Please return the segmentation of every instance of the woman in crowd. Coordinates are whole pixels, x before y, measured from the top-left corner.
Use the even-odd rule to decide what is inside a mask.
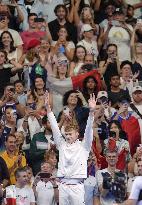
[[[129,61],[123,61],[120,66],[121,72],[121,79],[120,77],[121,88],[125,90],[128,90],[130,95],[132,95],[132,91],[134,86],[138,85],[138,81],[137,78],[139,74],[139,72],[138,72],[133,75],[132,72],[132,63]]]
[[[127,163],[130,161],[131,157],[129,143],[126,139],[126,134],[122,129],[121,124],[116,120],[114,120],[110,122],[109,127],[109,138],[105,140],[104,141],[104,152],[105,154],[105,150],[108,148],[109,144],[111,146],[113,146],[113,144],[116,144],[116,146],[118,150],[118,154],[121,155],[123,151],[125,155],[124,159],[123,157],[119,157],[118,159],[118,163],[122,161],[120,160],[123,160],[123,164],[124,162],[122,169],[126,168]]]
[[[90,94],[93,94],[94,93],[96,97],[97,95],[97,84],[98,84],[96,79],[94,78],[96,77],[90,76],[89,76],[85,78],[83,82],[83,87],[82,92],[84,97],[87,103],[89,98],[90,98]]]
[[[69,38],[67,30],[64,26],[61,26],[58,32],[58,39],[57,41],[53,41],[51,47],[51,51],[52,53],[58,55],[56,56],[63,54],[71,61],[73,58],[75,47],[74,43],[71,41],[69,41]]]
[[[60,126],[60,127],[64,126],[68,123],[73,124],[77,124],[79,127],[80,133],[80,137],[82,137],[85,129],[86,122],[88,115],[88,108],[87,108],[82,105],[84,104],[86,105],[86,101],[84,99],[82,95],[83,94],[79,92],[74,90],[69,90],[71,91],[66,92],[63,98],[63,105],[64,107],[62,111],[59,115],[58,119]]]
[[[69,72],[69,76],[73,76],[78,74],[80,70],[82,65],[84,64],[84,60],[86,55],[86,51],[85,47],[78,45],[80,46],[76,46],[74,54],[73,60],[70,64]]]
[[[109,88],[110,84],[110,75],[114,74],[113,73],[117,74],[115,73],[120,73],[120,65],[117,53],[117,46],[114,44],[109,44],[107,47],[106,51],[106,55],[104,55],[104,59],[100,60],[99,65],[99,69],[100,73],[104,79],[104,80],[106,84],[107,88]]]

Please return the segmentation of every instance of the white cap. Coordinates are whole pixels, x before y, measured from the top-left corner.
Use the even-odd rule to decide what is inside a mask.
[[[91,25],[87,24],[85,24],[82,26],[81,33],[93,30],[93,26],[92,28]]]
[[[108,98],[108,95],[106,91],[99,91],[97,96],[97,100],[98,99],[102,97],[104,97]]]
[[[135,86],[134,88],[133,86],[132,93],[134,93],[136,91],[142,91],[142,87],[140,86]]]

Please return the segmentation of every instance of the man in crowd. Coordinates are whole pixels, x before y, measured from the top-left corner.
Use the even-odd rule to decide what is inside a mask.
[[[11,134],[6,137],[6,141],[5,143],[6,149],[1,155],[1,156],[5,161],[7,165],[10,176],[10,182],[11,184],[15,184],[15,178],[14,174],[15,170],[19,167],[23,167],[26,166],[26,160],[24,156],[20,153],[17,153],[16,150],[17,150],[16,143],[16,139],[15,135]]]
[[[115,185],[115,179],[117,172],[119,175],[120,171],[116,169],[116,165],[118,158],[117,148],[113,149],[112,150],[108,148],[106,152],[106,160],[108,164],[108,167],[104,169],[100,170],[97,171],[96,176],[96,180],[100,195],[100,201],[101,205],[109,205],[107,204],[113,205],[113,204],[118,198],[117,193],[121,191],[122,188],[119,183],[117,186],[116,184],[115,193],[113,188]],[[125,191],[126,181],[125,174],[121,173],[123,177],[124,181],[120,183],[123,183],[124,187],[123,186],[124,190],[122,191]],[[123,197],[123,193],[122,192],[122,196],[120,194],[119,197],[121,196],[121,198],[118,200],[123,200],[124,202],[125,198],[126,192],[125,192]]]

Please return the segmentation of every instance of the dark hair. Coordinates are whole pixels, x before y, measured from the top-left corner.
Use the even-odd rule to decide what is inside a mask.
[[[88,92],[87,84],[89,80],[89,79],[93,79],[93,80],[96,85],[93,92],[95,95],[96,97],[97,93],[97,85],[98,83],[94,76],[89,76],[85,78],[83,82],[83,90],[82,91],[84,96],[87,101],[89,100],[90,96],[90,94]]]
[[[109,124],[108,126],[109,132],[113,123],[114,124],[118,127],[119,131],[119,138],[127,140],[127,136],[125,131],[123,131],[122,127],[120,122],[116,120],[112,120]]]
[[[80,45],[76,46],[75,49],[73,59],[74,62],[78,62],[78,59],[76,55],[77,49],[80,48],[84,49],[85,53],[86,56],[87,53],[86,48],[84,46]],[[85,59],[85,56],[84,57]]]
[[[12,137],[16,139],[16,136],[14,134],[10,134],[6,136],[5,141],[7,142],[8,141],[10,137]],[[9,107],[7,108],[5,109],[7,109],[11,108]]]
[[[35,13],[29,13],[28,18],[29,21],[29,18],[33,16],[37,17],[39,16]]]
[[[16,179],[17,178],[20,176],[20,173],[25,172],[26,172],[26,171],[25,167],[21,167],[17,168],[14,174]]]
[[[124,61],[123,60],[120,66],[120,70],[121,69],[126,65],[128,64],[128,66],[129,64],[132,70],[132,64],[133,66],[132,62],[131,62],[127,60]]]
[[[134,11],[134,6],[129,4],[127,6],[127,12],[128,10],[128,9],[132,8]]]
[[[5,60],[7,61],[8,60],[7,57],[7,52],[3,49],[0,48],[0,52],[4,54],[5,56]]]
[[[108,50],[108,48],[112,46],[116,48],[117,50],[117,45],[112,43],[113,44],[108,44],[106,50]]]
[[[67,35],[66,40],[69,41],[70,39],[68,31],[65,25],[61,25],[58,31],[59,34],[59,32],[61,29],[65,29],[67,33]],[[59,36],[60,35],[58,35],[58,36]]]
[[[73,93],[77,93],[79,92],[75,90],[72,90],[68,91],[64,94],[63,99],[63,106],[64,106],[68,105],[68,101],[67,103],[69,96]],[[81,99],[79,98],[78,97],[77,106],[82,106],[83,105]]]
[[[61,7],[62,8],[65,10],[66,14],[66,17],[68,12],[68,11],[65,5],[63,4],[59,4],[55,7],[54,12],[56,16],[58,11]]]
[[[4,45],[2,41],[3,36],[4,34],[8,34],[10,37],[12,41],[11,40],[10,47],[10,53],[16,50],[16,47],[14,45],[14,41],[12,36],[10,32],[9,31],[5,31],[1,33],[0,40],[0,48],[3,49],[4,49]]]
[[[112,75],[111,73],[110,79],[111,81],[111,78],[115,76],[119,77],[120,80],[120,75],[117,73],[113,73]]]
[[[14,83],[14,86],[19,83],[23,85],[24,87],[24,82],[20,80],[16,80]]]

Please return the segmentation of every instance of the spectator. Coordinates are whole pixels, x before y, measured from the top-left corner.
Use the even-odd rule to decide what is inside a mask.
[[[44,157],[45,161],[49,163],[52,167],[52,176],[55,177],[57,176],[57,167],[56,169],[57,165],[57,150],[55,150],[54,146],[52,149],[52,146],[50,150],[46,152]]]
[[[1,182],[0,191],[0,205],[2,205],[3,197],[3,188],[4,188],[8,185],[9,179],[9,174],[7,166],[4,160],[2,160],[4,159],[0,157],[0,184]]]
[[[52,134],[50,128],[49,122],[45,116],[42,120],[42,124],[45,129],[45,131],[40,132],[34,135],[32,140],[30,144],[30,157],[32,165],[33,173],[36,174],[39,172],[42,161],[43,161],[46,150],[49,150],[52,144],[54,144],[52,137]]]
[[[12,107],[7,107],[5,110],[4,121],[2,122],[3,124],[3,131],[1,135],[0,141],[1,143],[0,142],[0,147],[1,151],[5,150],[5,144],[6,138],[9,134],[13,134],[16,130],[16,118],[15,111],[16,110],[12,109]]]
[[[35,195],[37,199],[37,205],[45,205],[43,204],[52,205],[56,205],[57,202],[58,204],[59,199],[58,186],[55,178],[52,178],[52,172],[51,165],[47,162],[43,162],[41,165],[41,172],[35,177],[35,181],[33,185],[34,186],[35,194]],[[42,168],[46,165],[46,169]],[[38,178],[39,176],[39,181],[37,180]]]
[[[11,68],[10,64],[9,66],[8,64],[8,68],[5,69],[5,65],[7,61],[7,55],[6,51],[2,50],[0,50],[0,69],[1,67],[0,72],[1,79],[0,84],[0,97],[2,97],[5,86],[9,83],[10,83],[10,78],[15,74],[19,71],[18,70],[22,69],[22,66],[21,65],[17,65]]]
[[[50,22],[49,25],[49,29],[51,33],[52,39],[55,41],[59,40],[58,39],[58,34],[60,27],[61,26],[65,26],[68,34],[70,38],[69,40],[73,41],[76,45],[77,41],[77,30],[75,26],[67,20],[67,9],[64,4],[60,4],[56,6],[54,11],[56,16],[57,16],[57,20],[56,18],[55,20]]]
[[[116,44],[110,44],[107,46],[106,53],[106,58],[104,55],[104,59],[102,59],[99,63],[99,69],[100,73],[103,77],[108,90],[110,89],[110,76],[114,74],[119,74],[120,72],[120,64],[117,52],[117,48]]]
[[[68,59],[69,60],[71,61],[74,55],[75,46],[73,42],[68,40],[68,35],[69,37],[67,30],[65,26],[61,26],[58,32],[58,39],[57,41],[53,41],[51,47],[53,54],[56,54],[57,56],[61,54],[64,54]]]
[[[137,177],[138,176],[142,176],[142,162],[140,158],[136,163],[137,163],[137,173],[138,171],[137,176],[136,174],[133,178],[129,178],[128,183],[127,191],[129,195],[130,195],[132,188],[133,183],[134,181]]]
[[[136,43],[132,45],[134,46],[133,47],[134,53],[133,54],[134,62],[132,68],[132,70],[133,74],[138,73],[139,75],[137,77],[138,81],[142,81],[142,77],[140,76],[142,76],[141,73],[142,75],[141,68],[142,70],[141,63],[142,49],[142,43]]]
[[[132,99],[133,103],[136,108],[136,110],[135,108],[131,108],[135,110],[132,110],[139,116],[136,117],[141,118],[140,113],[141,115],[142,113],[142,105],[141,107],[142,103],[142,87],[140,86],[137,86],[133,87],[132,95]],[[136,111],[137,108],[138,112]],[[140,114],[137,113],[139,112]]]
[[[93,27],[92,27],[88,24],[84,24],[82,27],[82,40],[78,42],[77,46],[78,45],[81,45],[86,48],[87,55],[88,54],[93,54],[94,56],[94,60],[97,61],[98,53],[98,48],[97,41],[93,39]]]
[[[80,45],[78,46],[76,46],[74,54],[73,61],[70,63],[69,76],[73,76],[78,74],[82,65],[84,64],[85,57],[86,55],[86,51],[85,47],[84,47]]]
[[[34,6],[33,4],[32,8],[30,12],[32,13],[33,12],[38,14],[38,16],[43,17],[45,18],[47,22],[51,22],[51,21],[55,20],[56,16],[56,12],[54,12],[54,10],[56,7],[57,6],[61,4],[63,4],[63,0],[54,1],[50,1],[46,2],[45,0],[43,1],[35,1]]]
[[[22,55],[21,49],[19,49],[15,47],[14,46],[14,41],[12,36],[10,32],[9,31],[5,31],[1,34],[0,39],[0,48],[5,50],[7,53],[7,57],[10,62],[14,65],[16,66],[16,63],[18,63]]]
[[[138,85],[138,81],[137,78],[139,74],[139,72],[138,72],[133,75],[132,72],[132,63],[129,61],[123,61],[120,66],[121,72],[121,76],[120,81],[121,85],[120,87],[124,90],[130,91],[129,92],[130,97],[132,95],[132,91],[134,86]]]
[[[89,76],[85,78],[83,82],[83,87],[82,91],[83,95],[85,97],[86,103],[89,99],[90,94],[93,94],[94,93],[96,97],[97,93],[97,81],[93,76]]]
[[[118,22],[117,25],[110,25],[104,34],[105,38],[106,38],[104,43],[106,42],[110,44],[116,44],[118,47],[118,54],[120,61],[128,60],[131,61],[131,52],[130,43],[132,35],[133,29],[131,25],[125,23],[125,14],[121,11],[116,11],[114,14],[114,15],[113,19]],[[126,48],[128,52],[126,54],[124,51]],[[122,36],[123,36],[123,38],[119,37]],[[120,33],[118,36],[118,32]]]
[[[88,115],[88,108],[82,106],[83,103],[81,99],[80,98],[80,93],[77,91],[71,90],[67,92],[66,92],[63,98],[63,104],[64,108],[62,112],[59,115],[59,119],[58,119],[60,127],[65,126],[69,123],[78,124],[80,132],[80,137],[82,137],[84,132]],[[86,101],[83,102],[86,104]]]
[[[22,81],[18,80],[14,82],[15,91],[17,96],[19,96],[17,98],[20,104],[24,105],[25,107],[27,100],[27,96],[24,91],[24,86]]]
[[[92,8],[87,4],[84,4],[82,10],[80,14],[78,13],[79,7],[81,1],[79,0],[78,2],[77,0],[74,6],[74,20],[76,27],[77,25],[78,33],[78,39],[81,40],[82,32],[82,27],[84,24],[88,24],[94,28],[94,39],[98,39],[97,38],[99,34],[99,27],[96,23],[95,25],[94,18],[94,16]]]
[[[93,154],[90,154],[88,161],[88,166],[87,170],[88,172],[88,176],[86,180],[84,181],[85,195],[85,204],[89,205],[93,205],[95,202],[95,204],[99,203],[98,196],[99,192],[98,194],[98,188],[96,184],[95,173],[96,172],[98,168],[96,164],[95,157]]]
[[[130,99],[128,92],[120,88],[120,79],[119,75],[115,74],[111,76],[110,77],[110,85],[111,87],[109,92],[108,90],[108,97],[111,102],[112,107],[117,108],[118,108],[118,104],[119,100],[122,96],[127,99],[129,98]]]
[[[121,196],[121,194],[119,195],[123,198],[120,199],[122,203],[125,199],[126,195],[125,189],[126,185],[126,177],[124,173],[122,173],[122,176],[123,180],[120,185],[116,185],[116,189],[115,187],[117,193],[113,192],[113,188],[110,187],[113,187],[112,178],[114,178],[115,174],[120,172],[116,169],[116,165],[118,158],[117,151],[115,150],[107,150],[106,154],[106,158],[108,165],[108,167],[104,169],[100,170],[97,171],[96,176],[96,180],[97,184],[100,194],[100,202],[102,205],[107,204],[114,204],[114,203],[117,199],[118,190],[123,192]],[[107,183],[108,179],[110,183]],[[123,187],[123,191],[122,189]]]
[[[27,184],[27,174],[25,170],[25,168],[18,168],[15,173],[16,183],[16,185],[12,185],[7,187],[6,189],[6,195],[4,201],[4,205],[6,205],[8,203],[8,199],[9,197],[14,199],[16,199],[16,203],[18,204],[19,203],[23,203],[23,205],[35,205],[35,198],[34,193],[32,189],[33,188],[28,187]],[[11,193],[11,191],[13,195],[11,196],[10,197],[7,193]]]
[[[137,20],[134,16],[134,7],[133,6],[129,4],[128,6],[127,4],[127,10],[126,23],[131,25],[131,26],[135,27],[135,26],[137,22]]]
[[[25,157],[20,153],[15,151],[17,150],[16,145],[16,139],[15,135],[14,135],[11,134],[6,137],[6,141],[5,143],[6,149],[1,155],[1,156],[5,161],[7,165],[9,171],[10,177],[10,184],[14,184],[16,183],[14,173],[15,172],[17,168],[26,166],[26,161]]]
[[[132,117],[132,113],[128,111],[129,103],[129,99],[124,98],[126,97],[121,97],[119,101],[119,109],[117,113],[114,118],[120,122],[123,129],[126,132],[128,139],[130,147],[131,155],[133,156],[134,152],[135,153],[137,145],[141,143],[140,129],[138,121],[133,115]]]
[[[22,49],[23,42],[20,36],[16,30],[10,29],[8,25],[9,21],[9,17],[8,15],[4,13],[5,14],[1,14],[2,17],[0,21],[0,36],[3,31],[8,31],[10,32],[12,36],[14,41],[14,45],[15,47],[20,49],[22,52],[23,48]]]
[[[109,138],[104,141],[104,153],[107,148],[109,143],[111,143],[111,139],[115,143],[118,151],[118,156],[119,156],[116,168],[123,170],[126,170],[127,168],[127,164],[130,160],[131,159],[130,148],[129,144],[127,140],[127,137],[125,132],[123,132],[121,125],[118,121],[114,120],[115,121],[111,121],[111,123],[109,125]],[[123,159],[122,153],[124,153],[124,157]],[[123,160],[123,165],[122,163]],[[122,165],[119,164],[121,163]],[[121,158],[120,156],[121,154]]]

